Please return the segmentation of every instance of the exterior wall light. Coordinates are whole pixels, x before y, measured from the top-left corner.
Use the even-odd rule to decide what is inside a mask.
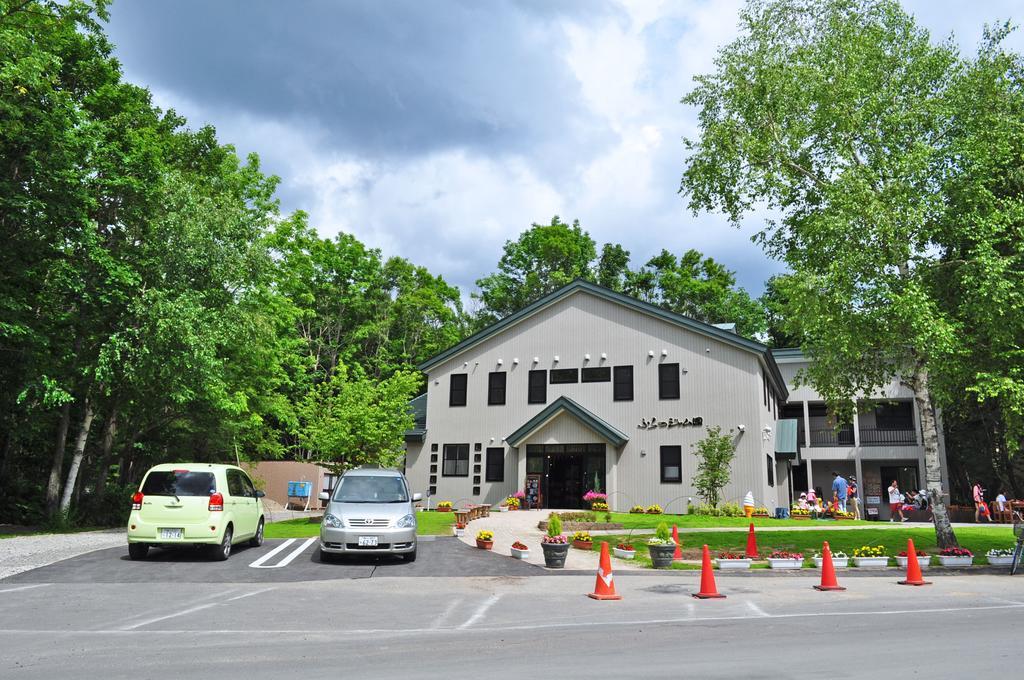
[[[667,357],[668,355],[668,350],[666,349],[662,349],[661,354],[663,357]]]
[[[513,363],[514,365],[518,365],[519,361],[519,359],[517,358],[513,358]]]
[[[586,361],[590,361],[591,357],[592,356],[588,353],[584,355],[584,360]]]
[[[742,433],[743,432],[744,432],[746,428],[744,424],[739,424],[737,427],[738,431]]]
[[[534,356],[533,361],[534,364],[538,364],[539,362],[539,357]]]
[[[601,358],[602,360],[606,360],[607,358],[607,353],[601,353]]]
[[[654,353],[655,354],[653,350],[649,350],[648,355],[648,357],[654,357]]]
[[[497,364],[498,366],[502,366],[503,364],[503,359],[498,359]]]
[[[560,357],[557,355],[556,354],[553,358],[553,360],[556,364],[557,363],[560,361]]]

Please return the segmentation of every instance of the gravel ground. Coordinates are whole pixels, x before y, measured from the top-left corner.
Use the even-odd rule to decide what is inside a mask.
[[[106,530],[66,534],[54,534],[14,537],[0,540],[0,579],[93,551],[126,545],[125,529],[110,529]]]

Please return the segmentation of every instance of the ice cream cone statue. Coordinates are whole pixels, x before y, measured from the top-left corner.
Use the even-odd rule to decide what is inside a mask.
[[[755,504],[754,499],[752,492],[748,491],[746,495],[743,500],[743,509],[746,517],[750,518],[755,508]]]

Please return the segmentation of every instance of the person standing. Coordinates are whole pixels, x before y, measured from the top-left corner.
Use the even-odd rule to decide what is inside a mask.
[[[855,476],[851,476],[848,485],[848,502],[856,520],[861,520],[861,515],[858,496],[859,487]]]
[[[975,506],[975,522],[979,524],[980,520],[979,515],[984,515],[991,524],[992,521],[991,514],[984,502],[984,490],[981,485],[980,481],[976,481],[972,489],[973,498]]]
[[[893,480],[888,490],[890,510],[891,515],[890,518],[891,523],[895,521],[895,515],[898,514],[902,523],[908,520],[903,514],[902,506],[903,502],[903,495],[899,489],[897,480]]]
[[[833,481],[832,487],[833,493],[837,501],[838,510],[846,514],[848,491],[848,484],[845,478],[841,476],[837,471],[832,471]]]

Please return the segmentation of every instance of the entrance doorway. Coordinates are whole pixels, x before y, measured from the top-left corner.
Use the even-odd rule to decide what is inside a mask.
[[[590,489],[605,490],[605,444],[560,444],[556,445],[527,445],[527,474],[541,474],[542,507],[562,509],[589,509],[581,497]]]

